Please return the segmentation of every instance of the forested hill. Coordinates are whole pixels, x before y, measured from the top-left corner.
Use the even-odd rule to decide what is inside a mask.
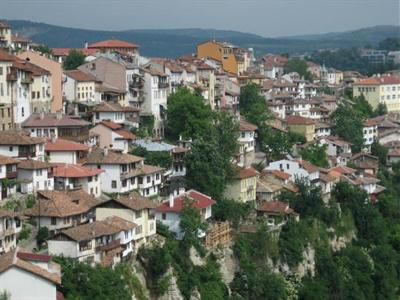
[[[135,42],[141,46],[141,54],[149,56],[175,57],[185,54],[194,52],[197,44],[208,39],[216,39],[228,41],[246,48],[254,48],[257,55],[265,53],[301,53],[321,49],[361,47],[369,44],[374,45],[385,38],[399,36],[400,26],[379,26],[346,32],[304,36],[279,38],[267,38],[254,34],[223,30],[203,29],[165,29],[143,30],[107,31],[81,29],[64,27],[21,20],[8,21],[15,32],[30,38],[35,42],[46,44],[51,47],[82,47],[85,41],[89,43],[104,39],[113,38]]]

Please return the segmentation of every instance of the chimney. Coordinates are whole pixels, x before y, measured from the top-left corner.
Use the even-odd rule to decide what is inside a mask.
[[[185,193],[185,188],[183,187],[179,187],[178,191],[178,195]]]
[[[107,156],[108,154],[108,148],[106,147],[104,147],[103,152],[104,156]]]
[[[54,144],[56,143],[56,138],[54,133],[52,133],[51,136],[51,143]]]
[[[57,120],[61,120],[62,118],[62,111],[60,110],[56,112],[56,118]]]
[[[174,198],[173,194],[169,194],[169,207],[173,207],[174,205]]]
[[[43,120],[44,118],[44,111],[41,111],[40,114],[40,119]]]
[[[85,49],[89,48],[88,47],[88,43],[89,42],[85,41],[84,46]]]

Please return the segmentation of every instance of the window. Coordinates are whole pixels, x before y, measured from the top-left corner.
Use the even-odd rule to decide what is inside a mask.
[[[96,119],[99,120],[100,119],[99,112],[96,112]]]
[[[10,146],[9,149],[10,152],[14,151],[13,150],[13,146]]]
[[[242,139],[243,138],[245,138],[245,132],[241,132]]]
[[[142,211],[136,211],[135,214],[135,219],[138,219],[142,217]]]
[[[51,217],[51,225],[56,225],[57,223],[56,217]]]
[[[159,180],[160,176],[160,174],[158,172],[156,175],[156,180]]]
[[[147,183],[150,183],[151,181],[151,177],[149,176],[147,176]]]
[[[142,233],[142,225],[140,225],[135,228],[135,233],[138,235]]]
[[[138,178],[138,183],[141,184],[143,184],[143,178],[141,177]]]
[[[3,75],[3,67],[0,67],[0,75]]]
[[[36,176],[42,176],[42,169],[38,169],[37,171],[36,169]]]
[[[111,183],[111,188],[116,189],[117,187],[117,182],[114,180],[112,180]]]
[[[134,185],[135,183],[135,179],[137,178],[134,177],[130,179],[131,181],[131,185]]]
[[[166,220],[166,213],[162,213],[162,220]]]
[[[35,92],[33,92],[31,93],[32,97],[31,95],[32,99],[35,99],[35,94],[36,96]]]
[[[122,187],[126,187],[127,185],[127,180],[123,180],[122,183]]]

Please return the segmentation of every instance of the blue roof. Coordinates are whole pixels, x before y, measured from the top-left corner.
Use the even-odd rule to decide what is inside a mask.
[[[148,151],[170,151],[176,147],[176,146],[162,142],[153,141],[149,140],[141,139],[137,139],[139,140],[135,140],[134,143],[135,145],[140,146],[144,148]]]

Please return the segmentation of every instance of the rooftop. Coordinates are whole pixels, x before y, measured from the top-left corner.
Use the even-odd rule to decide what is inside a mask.
[[[49,151],[53,152],[58,151],[88,151],[90,147],[84,144],[79,143],[71,141],[58,138],[53,143],[51,139],[49,139],[45,146],[45,151]]]
[[[96,169],[83,166],[79,165],[67,164],[53,164],[53,174],[55,177],[74,178],[78,178],[95,176],[100,174],[105,171],[96,168]]]
[[[174,197],[174,205],[171,207],[168,200],[164,202],[156,208],[156,211],[161,212],[169,212],[180,213],[183,208],[185,199],[191,200],[193,201],[192,206],[193,207],[200,210],[216,203],[211,197],[201,193],[195,190],[190,190],[182,194]]]
[[[92,49],[110,48],[126,48],[135,49],[139,48],[139,46],[135,44],[128,42],[120,40],[114,39],[109,39],[111,40],[106,40],[97,42],[89,45],[88,48],[88,49]]]
[[[27,120],[23,122],[22,127],[85,127],[90,125],[90,123],[79,118],[75,118],[59,113],[48,113],[46,114],[32,114]]]

